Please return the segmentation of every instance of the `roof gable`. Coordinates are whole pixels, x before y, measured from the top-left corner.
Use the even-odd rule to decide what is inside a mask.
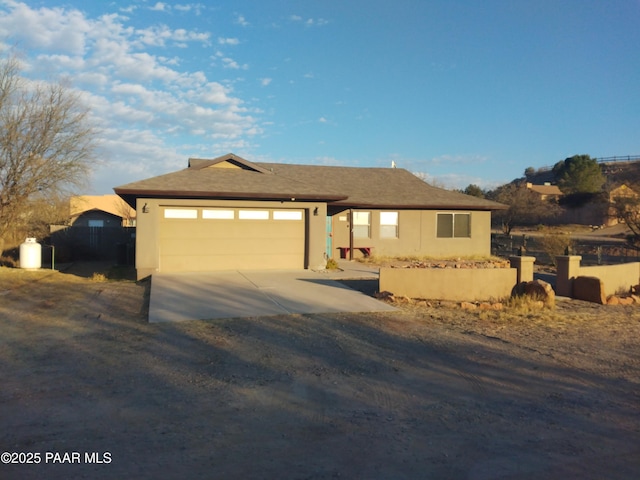
[[[102,211],[118,217],[132,219],[136,217],[136,211],[130,208],[130,206],[123,202],[122,198],[116,195],[100,195],[98,196],[86,195],[80,196],[72,196],[70,199],[70,217],[77,217],[89,211]]]
[[[264,169],[256,164],[246,160],[233,154],[229,154],[212,159],[207,159],[189,158],[188,168],[199,170],[211,168],[216,168],[237,169],[262,173],[267,174],[271,174],[272,172]]]

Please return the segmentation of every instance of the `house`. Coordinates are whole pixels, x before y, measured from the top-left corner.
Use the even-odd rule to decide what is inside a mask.
[[[51,226],[51,243],[55,246],[58,256],[63,260],[88,259],[115,260],[119,263],[133,263],[133,241],[136,214],[135,210],[125,202],[117,194],[92,196],[90,195],[72,196],[69,202],[69,220],[67,225]]]
[[[638,194],[631,188],[627,185],[623,183],[614,188],[609,191],[608,200],[609,204],[608,205],[607,216],[603,225],[610,226],[616,225],[621,222],[620,213],[616,206],[617,200],[631,200],[631,205],[627,206],[621,210],[634,211],[637,207],[637,202],[635,201],[638,197]]]
[[[616,207],[616,199],[632,198],[637,197],[637,193],[625,184],[621,184],[615,187],[610,187],[607,192],[596,194],[579,195],[576,201],[572,203],[564,202],[562,213],[553,219],[555,224],[567,224],[588,225],[594,227],[609,227],[617,225],[620,221]]]
[[[137,211],[136,262],[138,279],[159,272],[202,271],[236,269],[320,269],[325,267],[327,259],[374,254],[385,256],[453,256],[490,255],[491,211],[505,207],[498,203],[430,186],[405,169],[322,166],[250,162],[231,153],[214,159],[190,159],[186,169],[117,187],[113,190]]]
[[[563,195],[562,191],[561,191],[557,185],[552,185],[547,182],[542,185],[535,185],[530,182],[526,182],[526,188],[530,191],[539,196],[540,200],[548,200],[557,202]]]
[[[126,203],[117,195],[98,195],[94,196],[88,195],[70,197],[70,224],[76,226],[99,227],[114,226],[131,227],[135,226],[136,211]]]

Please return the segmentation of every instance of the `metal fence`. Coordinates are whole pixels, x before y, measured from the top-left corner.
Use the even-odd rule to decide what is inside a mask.
[[[55,231],[45,243],[51,246],[55,247],[57,262],[61,262],[77,260],[112,260],[119,264],[130,265],[134,263],[135,245],[135,227],[69,227]]]
[[[628,155],[626,156],[615,156],[598,158],[596,159],[597,163],[602,164],[612,163],[627,162],[635,162],[640,161],[640,155]],[[554,168],[553,164],[552,166],[547,165],[537,169],[538,172],[543,172],[550,171]]]
[[[637,247],[633,246],[626,242],[613,239],[589,239],[580,238],[572,240],[568,251],[554,253],[556,254],[582,255],[582,265],[610,265],[629,262],[640,261],[640,252]],[[544,237],[540,235],[514,235],[492,234],[491,239],[491,245],[492,255],[500,257],[507,257],[515,255],[526,255],[536,257],[536,263],[550,265],[554,262],[550,254],[544,246]]]

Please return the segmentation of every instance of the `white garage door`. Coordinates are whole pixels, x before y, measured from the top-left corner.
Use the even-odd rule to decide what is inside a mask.
[[[160,271],[166,272],[223,270],[236,269],[304,269],[305,243],[305,227],[304,211],[300,209],[285,209],[174,207],[163,207],[160,225]]]

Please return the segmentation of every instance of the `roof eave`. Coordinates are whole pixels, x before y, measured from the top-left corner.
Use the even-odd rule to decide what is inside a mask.
[[[509,208],[507,205],[500,204],[489,206],[470,205],[460,204],[453,205],[435,204],[431,205],[419,204],[377,204],[361,202],[348,202],[340,201],[332,204],[334,205],[349,208],[388,209],[424,210],[461,210],[484,211],[505,210]]]
[[[340,195],[317,195],[293,193],[261,193],[223,192],[201,191],[178,191],[156,190],[144,190],[115,188],[114,192],[122,197],[137,198],[169,198],[227,200],[261,200],[290,201],[294,200],[311,201],[322,201],[331,202],[345,200],[348,196]]]

